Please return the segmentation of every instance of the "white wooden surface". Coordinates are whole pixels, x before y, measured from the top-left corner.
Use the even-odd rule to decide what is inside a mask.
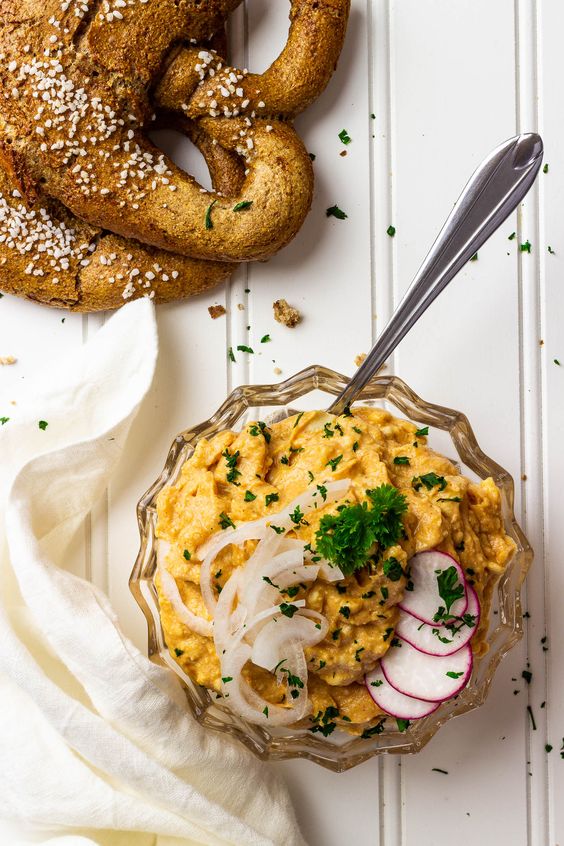
[[[138,546],[134,503],[160,470],[170,441],[175,432],[208,416],[236,383],[276,380],[273,367],[281,367],[284,377],[310,363],[322,363],[351,374],[356,354],[366,351],[398,300],[471,170],[496,143],[520,130],[539,129],[545,138],[548,167],[516,218],[508,222],[421,321],[388,365],[424,397],[466,411],[484,448],[517,478],[518,507],[537,556],[527,585],[528,635],[500,667],[488,703],[479,711],[451,723],[417,757],[373,760],[345,774],[335,775],[302,761],[275,765],[288,782],[310,846],[339,846],[352,840],[378,846],[498,846],[564,846],[564,761],[559,752],[564,736],[564,613],[564,522],[561,516],[564,443],[564,236],[563,59],[564,2],[550,0],[354,0],[346,48],[330,88],[297,123],[310,151],[316,154],[317,191],[313,209],[297,240],[271,262],[240,269],[227,289],[158,310],[161,350],[157,379],[133,429],[126,456],[106,497],[84,528],[84,573],[108,590],[126,633],[143,647],[146,640],[144,619],[128,593],[127,580]],[[71,351],[100,326],[103,317],[68,316],[5,296],[0,303],[0,355],[17,355],[18,365],[0,369],[0,399],[17,401],[19,386],[40,367],[46,351]],[[257,72],[265,68],[285,41],[288,3],[250,0],[233,18],[235,58]],[[291,332],[273,321],[271,303],[282,295],[304,312],[303,324]],[[237,364],[227,362],[226,348],[248,342],[260,355],[237,354]],[[193,151],[176,151],[182,162],[199,175],[203,168]],[[206,307],[219,301],[227,306],[228,317],[211,322]],[[325,218],[325,208],[336,203],[349,214],[346,221]],[[345,127],[353,140],[344,159],[338,132]],[[533,676],[529,687],[520,676],[529,659]],[[534,732],[525,708],[530,704],[538,727]],[[519,252],[518,244],[530,240],[531,254]],[[258,339],[268,332],[273,342],[262,346]],[[398,231],[392,240],[385,232],[391,223]]]

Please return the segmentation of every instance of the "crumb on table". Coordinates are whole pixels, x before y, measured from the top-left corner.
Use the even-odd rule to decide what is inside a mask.
[[[215,305],[208,307],[208,311],[212,319],[216,319],[226,314],[226,309],[221,305]]]
[[[290,328],[294,327],[301,321],[302,317],[299,311],[295,308],[289,305],[285,299],[278,299],[273,304],[274,316],[276,321]]]
[[[17,362],[17,360],[14,356],[8,355],[10,356],[0,356],[0,366],[4,366],[13,365]]]
[[[363,363],[367,356],[367,354],[365,353],[361,353],[357,355],[356,355],[354,360],[356,367],[360,367],[362,363]]]

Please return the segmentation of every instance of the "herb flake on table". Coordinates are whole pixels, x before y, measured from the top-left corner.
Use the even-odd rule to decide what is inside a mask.
[[[516,232],[514,231],[508,236],[508,240],[514,240],[516,236]]]
[[[345,220],[348,216],[345,212],[336,205],[333,206],[326,209],[326,217],[334,217],[340,220]]]
[[[10,418],[6,416],[2,416],[4,417],[0,417],[0,423],[3,427],[8,421],[9,423]]]
[[[529,240],[525,242],[520,244],[519,247],[520,252],[525,252],[529,254],[531,253],[532,247],[532,246]]]
[[[543,173],[547,174],[549,171],[549,166],[547,162],[543,167]]]
[[[262,344],[267,343],[271,341],[271,337],[269,334],[265,334],[267,335],[262,336],[261,341],[260,341]]]
[[[346,129],[344,129],[339,132],[338,136],[341,141],[344,145],[346,145],[350,144],[352,139],[351,138],[348,133]]]
[[[549,254],[554,255],[555,255],[555,252],[551,246],[550,245],[547,247]]]
[[[556,358],[553,360],[554,362],[557,366],[561,366],[561,362],[557,359]]]
[[[436,768],[434,768],[431,769],[432,772],[437,772],[448,776],[449,772],[443,769],[434,767]]]
[[[49,425],[48,422],[44,420],[40,420],[38,423],[39,429],[43,431],[45,431]]]
[[[237,350],[243,352],[251,354],[254,354],[254,350],[250,347],[242,344],[237,346]]]
[[[236,361],[235,354],[234,356],[233,348],[230,346],[228,349],[228,357],[230,360],[231,361],[235,363]]]
[[[535,720],[532,709],[530,705],[527,706],[527,711],[529,715],[531,723],[532,728],[533,730],[537,730],[537,726]]]
[[[396,233],[396,229],[394,225],[389,225],[386,231],[387,235],[390,237],[394,237]]]

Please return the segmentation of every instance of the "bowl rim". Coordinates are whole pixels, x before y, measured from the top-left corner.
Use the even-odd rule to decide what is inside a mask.
[[[178,677],[186,695],[188,709],[204,727],[230,734],[263,760],[308,759],[336,772],[342,772],[379,754],[408,754],[420,751],[447,721],[477,708],[485,702],[496,670],[503,657],[523,636],[523,623],[520,590],[533,558],[533,551],[514,514],[514,483],[510,473],[481,450],[466,414],[454,409],[425,401],[400,378],[394,375],[377,375],[370,380],[352,406],[380,402],[391,404],[395,413],[399,410],[409,419],[447,432],[460,460],[481,479],[491,476],[500,491],[505,529],[516,543],[516,551],[496,585],[499,615],[498,623],[488,636],[490,651],[476,660],[471,682],[459,696],[442,704],[434,714],[411,724],[406,732],[387,728],[369,738],[355,737],[339,742],[290,727],[290,733],[272,732],[246,722],[217,701],[212,700],[212,693],[191,680],[169,654],[158,613],[158,597],[151,578],[155,568],[155,500],[161,489],[171,481],[199,439],[234,426],[252,408],[287,407],[290,396],[298,399],[318,389],[336,397],[349,381],[346,376],[320,365],[310,365],[279,383],[242,385],[233,389],[221,405],[208,419],[177,434],[172,441],[162,471],[137,503],[137,518],[140,535],[140,547],[129,581],[130,590],[145,616],[148,630],[148,652],[151,660],[172,670]],[[472,686],[476,671],[484,663],[485,669],[480,684]]]

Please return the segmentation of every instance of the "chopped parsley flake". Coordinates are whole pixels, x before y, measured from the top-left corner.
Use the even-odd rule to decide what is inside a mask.
[[[268,706],[265,706],[262,713],[268,718],[269,715]]]
[[[239,450],[232,454],[227,447],[221,454],[226,460],[228,471],[226,475],[226,479],[228,482],[237,486],[241,484],[235,480],[241,475],[241,472],[237,469],[237,465],[240,454]]]
[[[272,494],[267,494],[265,497],[265,505],[268,506],[272,503],[275,502],[279,501],[279,494],[277,493],[270,493]]]
[[[395,236],[396,232],[396,228],[392,225],[391,225],[387,228],[386,232],[388,236],[393,237]]]
[[[347,619],[351,618],[350,617],[350,608],[347,606],[343,606],[339,609],[339,613]]]
[[[415,435],[416,437],[420,437],[427,436],[429,433],[429,427],[427,426],[416,430]]]
[[[325,466],[330,466],[333,472],[334,472],[336,468],[341,461],[343,457],[343,455],[342,454],[332,459],[329,459]]]
[[[351,139],[346,130],[347,129],[343,129],[338,135],[339,138],[344,145],[346,145],[350,144],[352,139]]]
[[[184,653],[185,652],[181,649],[177,648],[174,649],[175,654],[177,657],[181,657]]]
[[[553,360],[554,362],[557,366],[561,366],[561,362],[557,359],[556,358]]]
[[[532,247],[531,242],[527,240],[526,242],[520,244],[519,247],[520,252],[525,252],[530,254],[531,252]]]
[[[233,208],[232,211],[234,212],[238,212],[249,209],[252,205],[253,203],[252,199],[251,201],[246,200],[248,201],[241,201],[236,204]]]
[[[406,719],[397,718],[396,723],[397,721],[397,725],[399,732],[403,733],[409,728],[410,724],[410,720]]]
[[[470,261],[477,261],[478,259],[478,253],[475,253],[470,259]]]
[[[340,220],[345,220],[348,216],[345,212],[336,205],[326,209],[326,217],[334,217]]]
[[[403,570],[399,561],[394,557],[390,557],[383,562],[383,570],[384,574],[389,580],[394,582],[399,580],[403,574]]]
[[[360,657],[360,653],[365,650],[365,647],[359,647],[355,652],[355,661],[360,663],[361,661]]]
[[[323,485],[317,485],[317,490],[320,494],[324,502],[327,498],[327,488]]]
[[[291,619],[298,610],[298,607],[292,604],[282,603],[279,607],[282,614],[287,617]]]
[[[246,502],[251,502],[255,500],[256,500],[257,496],[250,491],[248,489],[245,493],[244,500]]]
[[[191,558],[191,553],[186,549],[184,549],[183,554],[184,557],[188,562]]]
[[[298,414],[294,423],[293,426],[294,430],[297,427],[301,419],[305,413],[306,412],[302,412]]]
[[[440,491],[443,491],[447,486],[447,482],[443,476],[439,476],[433,472],[432,472],[413,478],[412,483],[414,490],[418,491],[423,485],[428,490],[432,490],[433,487],[438,486]]]
[[[273,524],[270,524],[270,528],[278,534],[282,534],[285,530],[284,527],[280,527]]]
[[[446,676],[453,679],[457,679],[461,677],[463,675],[463,671],[459,672],[450,671],[446,671]]]
[[[271,338],[269,334],[265,334],[267,335],[262,336],[261,341],[262,344],[267,343],[271,341]]]
[[[211,230],[213,227],[213,223],[211,215],[214,206],[217,202],[217,200],[213,200],[207,208],[205,215],[205,226],[206,230]]]
[[[332,633],[332,638],[335,642],[338,639],[341,632],[341,628],[337,628],[339,629],[335,629]]]
[[[410,459],[406,456],[395,456],[392,462],[396,465],[409,465],[410,463]]]
[[[228,355],[229,359],[233,362],[236,362],[236,359],[233,350],[234,349],[230,346],[228,349]]]
[[[4,417],[0,417],[0,423],[3,427],[8,421],[9,423],[10,418],[5,416]]]
[[[383,680],[380,679],[370,683],[371,686],[378,687],[383,685]]]
[[[543,173],[545,173],[545,174],[549,172],[549,166],[547,162],[543,167]]]
[[[249,428],[249,434],[254,437],[256,437],[262,434],[267,444],[270,443],[271,435],[266,424],[262,421],[258,421]]]
[[[238,345],[237,348],[238,351],[245,352],[250,354],[254,354],[254,350],[250,347],[246,345]]]
[[[365,739],[368,739],[383,732],[384,728],[385,718],[383,718],[374,726],[363,731],[361,737]]]
[[[514,240],[516,236],[516,232],[515,231],[511,233],[509,237],[508,235],[508,240]]]
[[[331,428],[331,427],[330,423],[326,423],[324,426],[324,432],[322,436],[324,438],[331,438],[334,436],[334,432]]]
[[[530,684],[532,679],[532,672],[528,670],[523,670],[522,673],[522,678],[527,682],[525,683]]]
[[[444,603],[444,607],[440,607],[438,611],[434,616],[434,621],[437,622],[448,617],[452,606],[456,601],[464,596],[465,592],[464,585],[460,582],[457,570],[453,565],[437,575],[438,590],[440,596]]]
[[[231,682],[233,679],[233,677],[222,677],[221,680],[224,684]]]
[[[222,529],[226,529],[229,527],[235,528],[235,524],[231,519],[225,512],[221,512],[219,516],[219,524]]]

